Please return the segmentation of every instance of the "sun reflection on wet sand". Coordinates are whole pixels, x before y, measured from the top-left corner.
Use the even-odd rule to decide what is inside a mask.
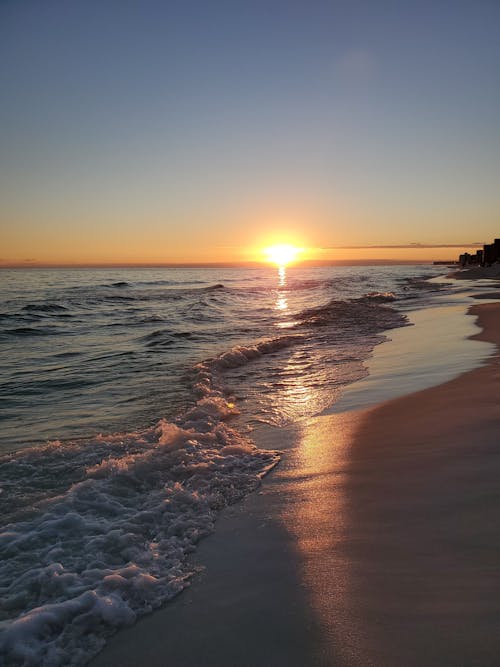
[[[422,665],[497,664],[498,646],[498,596],[499,584],[494,527],[498,525],[498,504],[488,502],[499,483],[496,463],[497,432],[483,423],[495,424],[497,405],[490,400],[499,378],[492,377],[491,366],[474,370],[465,381],[461,379],[381,405],[375,409],[323,416],[304,421],[287,488],[288,501],[282,512],[283,521],[295,539],[302,561],[302,582],[324,639],[309,663],[316,665],[418,667]],[[471,404],[468,388],[472,385],[479,402]],[[478,431],[483,440],[473,440]]]
[[[348,413],[312,418],[305,423],[297,456],[296,477],[291,479],[291,484],[297,500],[291,503],[289,513],[283,517],[288,528],[295,537],[302,557],[304,583],[309,593],[311,606],[324,633],[326,640],[316,659],[319,664],[330,664],[335,656],[342,655],[342,665],[366,665],[370,663],[364,654],[363,641],[359,635],[360,623],[356,622],[357,614],[352,601],[357,599],[350,569],[350,557],[345,548],[350,530],[345,488],[349,462],[349,449],[363,413]]]

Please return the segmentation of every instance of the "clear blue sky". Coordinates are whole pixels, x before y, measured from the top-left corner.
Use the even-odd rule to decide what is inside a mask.
[[[81,0],[3,0],[0,4],[0,218],[0,260],[155,261],[240,258],[244,249],[281,234],[313,247],[326,248],[349,245],[433,244],[487,241],[500,233],[500,3],[496,0],[415,2],[351,1],[186,2]]]

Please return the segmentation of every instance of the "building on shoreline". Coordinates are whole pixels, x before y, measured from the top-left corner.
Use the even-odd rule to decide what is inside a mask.
[[[488,266],[496,262],[500,261],[500,239],[496,238],[492,244],[488,244],[484,246],[483,265]]]
[[[493,243],[484,245],[482,249],[477,250],[476,254],[466,253],[460,254],[458,262],[461,267],[474,265],[475,266],[490,266],[495,263],[500,261],[500,238],[496,238]]]

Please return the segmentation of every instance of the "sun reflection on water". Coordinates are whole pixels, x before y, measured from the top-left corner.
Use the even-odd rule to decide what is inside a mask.
[[[286,266],[282,265],[278,267],[279,285],[279,287],[285,287],[286,285]]]
[[[283,313],[289,309],[288,300],[286,294],[282,290],[286,288],[287,282],[286,267],[282,265],[278,267],[278,288],[275,306],[276,311],[280,314],[285,314]],[[281,322],[277,325],[281,327],[286,326],[286,323]]]
[[[278,295],[276,303],[276,309],[279,310],[283,311],[288,309],[288,302],[286,297],[282,295]]]

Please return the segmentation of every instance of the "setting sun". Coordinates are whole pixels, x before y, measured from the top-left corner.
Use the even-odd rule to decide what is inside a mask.
[[[269,261],[279,266],[286,266],[295,260],[302,250],[301,248],[288,244],[280,244],[268,247],[264,249],[264,253],[268,261]]]

